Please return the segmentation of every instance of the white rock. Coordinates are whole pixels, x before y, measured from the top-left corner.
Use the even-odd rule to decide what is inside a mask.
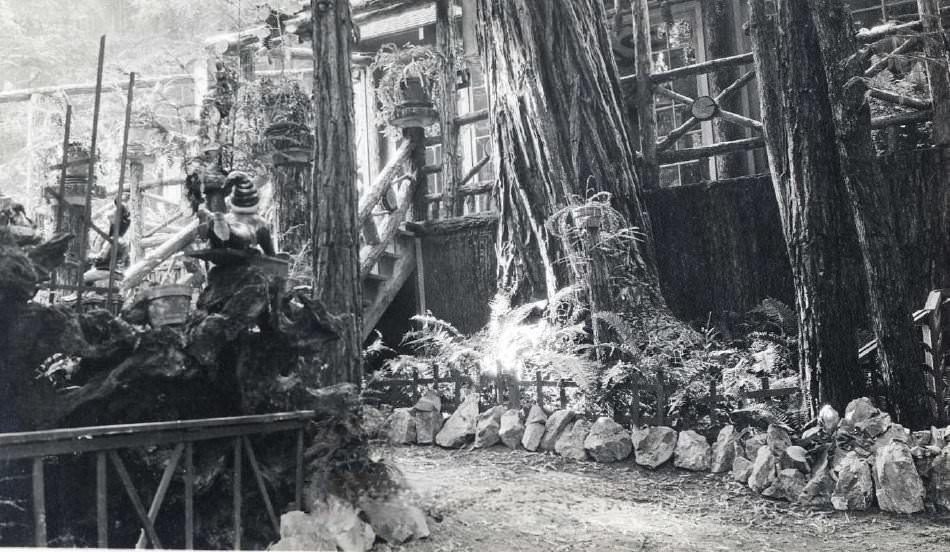
[[[430,534],[425,514],[417,507],[399,500],[393,499],[385,501],[366,501],[360,504],[373,528],[380,537],[390,544],[401,544],[411,539],[427,538]]]
[[[674,453],[674,465],[678,468],[694,471],[704,471],[709,469],[711,458],[711,447],[703,436],[692,430],[687,430],[679,433],[677,442]]]
[[[499,437],[504,444],[513,450],[518,448],[524,433],[525,427],[522,421],[521,411],[516,409],[510,409],[503,414],[500,421]]]
[[[436,436],[436,444],[448,448],[458,448],[468,443],[474,438],[479,410],[479,395],[471,392],[463,401],[445,423]]]
[[[759,448],[749,477],[748,484],[753,491],[761,493],[769,487],[775,482],[777,475],[778,460],[772,453],[768,446]]]
[[[787,430],[777,425],[773,424],[768,426],[766,437],[766,443],[772,454],[775,458],[782,458],[787,448],[793,444]]]
[[[874,487],[870,469],[866,459],[851,451],[834,462],[835,468],[838,478],[831,500],[832,506],[837,510],[865,510],[870,506],[874,493]]]
[[[443,421],[443,416],[440,410],[431,410],[429,411],[416,411],[414,414],[416,429],[416,443],[425,445],[432,444],[442,427]]]
[[[381,436],[386,425],[386,416],[377,408],[367,405],[363,405],[362,412],[363,426],[368,438],[373,439],[377,438]]]
[[[787,500],[791,502],[797,501],[806,484],[805,477],[801,471],[793,468],[779,470],[775,480],[762,494],[768,497]]]
[[[500,441],[500,430],[501,418],[505,411],[505,407],[500,405],[494,407],[479,415],[476,426],[476,430],[474,448],[487,448],[494,445]]]
[[[556,410],[548,419],[545,426],[545,431],[540,444],[541,450],[551,451],[555,450],[555,445],[562,432],[575,420],[576,414],[569,410]]]
[[[572,426],[562,432],[555,445],[555,452],[563,457],[578,460],[587,460],[587,455],[584,444],[592,426],[590,422],[582,418],[575,421]]]
[[[635,453],[635,460],[638,465],[654,469],[671,459],[675,451],[677,440],[677,432],[670,427],[662,426],[649,426],[651,427],[635,428],[632,432],[632,441]]]
[[[939,510],[950,511],[950,447],[945,447],[943,451],[931,463],[929,472],[929,479],[927,485],[927,500],[936,506]]]
[[[608,417],[600,417],[593,424],[584,442],[584,448],[591,457],[598,462],[613,462],[622,460],[629,456],[632,450],[632,444],[628,432],[621,426]]]
[[[851,401],[847,406],[845,412],[845,419],[852,425],[857,426],[857,424],[862,423],[881,412],[876,408],[868,397],[863,397]]]
[[[433,389],[427,389],[422,395],[413,408],[417,412],[441,411],[441,398],[438,392]]]
[[[388,439],[390,443],[398,445],[411,444],[416,442],[416,429],[414,417],[411,408],[397,408],[392,414],[388,422]]]
[[[925,510],[923,500],[925,492],[923,483],[918,473],[909,448],[905,443],[893,442],[879,449],[874,459],[873,476],[878,504],[882,511],[897,513],[910,514]]]
[[[727,425],[721,429],[715,442],[712,447],[712,453],[710,467],[711,473],[722,473],[731,470],[736,456],[736,451],[737,435],[733,425]]]
[[[833,433],[837,427],[840,420],[840,414],[830,405],[826,404],[820,409],[818,417],[822,429],[827,433]]]
[[[538,405],[533,405],[529,413],[522,438],[522,446],[527,450],[532,452],[537,451],[544,433],[547,416]]]
[[[311,513],[290,512],[281,516],[281,540],[270,548],[276,550],[316,550],[339,549],[345,552],[364,552],[371,549],[377,535],[371,526],[360,519],[359,512],[355,507],[332,495],[325,500],[314,503]]]
[[[743,484],[747,484],[753,468],[753,462],[743,456],[736,456],[733,463],[732,472],[732,476],[735,481]]]

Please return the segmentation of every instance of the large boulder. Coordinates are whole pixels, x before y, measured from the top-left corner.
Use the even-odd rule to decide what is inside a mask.
[[[402,445],[415,443],[417,438],[415,420],[412,409],[408,408],[396,408],[390,417],[388,423],[388,439],[390,443],[397,445]]]
[[[940,510],[950,510],[950,447],[945,447],[939,456],[933,459],[930,465],[929,478],[927,485],[927,500]]]
[[[677,442],[674,452],[674,465],[678,468],[695,471],[704,471],[709,469],[711,458],[711,447],[703,436],[692,430],[687,430],[679,433]]]
[[[874,487],[870,469],[866,459],[851,451],[834,462],[834,469],[837,474],[837,482],[831,498],[832,507],[837,510],[865,510],[870,506],[874,493]]]
[[[547,416],[541,408],[536,403],[530,410],[526,422],[522,440],[522,446],[527,450],[532,452],[537,451],[544,434]]]
[[[909,448],[905,443],[893,442],[880,448],[875,456],[872,473],[879,507],[884,511],[897,513],[910,514],[924,510],[924,496],[925,492],[923,483],[917,471]]]
[[[576,419],[576,414],[569,410],[562,409],[554,412],[547,420],[544,433],[540,443],[541,450],[551,451],[555,450],[555,445],[562,432]]]
[[[476,430],[474,448],[487,448],[494,445],[500,441],[500,432],[501,418],[507,408],[499,405],[494,407],[479,415],[476,426]]]
[[[432,444],[441,428],[443,423],[443,417],[441,411],[441,398],[437,391],[431,389],[427,389],[413,407],[414,415],[416,422],[416,435],[418,444]]]
[[[736,457],[736,444],[738,441],[738,436],[733,425],[727,425],[721,429],[712,448],[710,467],[711,473],[721,473],[729,471],[733,468],[734,461]]]
[[[376,534],[390,544],[399,545],[411,539],[419,539],[428,537],[430,533],[424,512],[416,506],[397,499],[388,500],[367,500],[360,504]]]
[[[845,421],[854,426],[858,426],[858,424],[862,424],[872,417],[880,414],[880,410],[876,408],[868,397],[863,397],[850,401],[845,410]]]
[[[840,421],[840,414],[830,405],[826,404],[820,409],[818,417],[821,429],[826,433],[831,434],[836,430]]]
[[[748,460],[753,461],[757,458],[758,450],[762,447],[767,446],[767,433],[753,433],[741,441],[743,454]],[[737,452],[740,450],[737,446]]]
[[[362,412],[363,428],[369,439],[374,439],[381,436],[386,425],[386,416],[377,408],[367,405],[363,405]]]
[[[826,449],[820,451],[812,469],[812,473],[808,481],[802,490],[798,498],[798,502],[807,506],[819,506],[821,507],[830,506],[836,482],[831,473],[830,458],[830,451]]]
[[[654,469],[671,459],[675,451],[677,440],[677,432],[670,427],[662,426],[652,426],[648,427],[636,428],[632,431],[632,441],[634,448],[635,460],[638,465]]]
[[[570,458],[578,461],[587,459],[587,453],[585,449],[585,441],[592,427],[592,423],[582,418],[575,421],[571,427],[562,432],[555,445],[555,452],[560,455],[566,458]]]
[[[342,550],[346,552],[364,552],[372,549],[376,536],[372,527],[359,517],[359,511],[351,505],[332,495],[325,500],[314,504],[311,513],[295,511],[282,515],[280,522],[280,540],[271,546],[270,550]]]
[[[731,474],[734,480],[743,484],[747,484],[753,468],[753,462],[743,456],[736,456],[733,463]]]
[[[775,482],[777,475],[778,460],[772,453],[768,446],[759,448],[749,477],[748,484],[753,491],[761,493],[768,488]]]
[[[479,397],[478,393],[470,393],[445,423],[436,436],[436,444],[446,448],[459,448],[471,441],[475,437],[476,424],[478,416]]]
[[[521,411],[517,409],[510,409],[503,414],[500,420],[499,437],[503,444],[514,450],[517,449],[522,439],[525,429],[522,417]]]
[[[600,417],[593,424],[584,442],[584,448],[595,461],[605,463],[619,461],[629,456],[632,450],[632,444],[629,433],[620,425],[608,417]]]
[[[778,499],[783,499],[792,502],[797,501],[806,484],[805,477],[801,471],[793,468],[779,470],[777,475],[775,481],[766,489],[761,493],[765,496]]]

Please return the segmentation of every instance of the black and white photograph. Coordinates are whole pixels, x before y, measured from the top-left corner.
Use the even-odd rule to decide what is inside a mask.
[[[0,0],[0,549],[62,548],[380,552],[843,552],[950,550],[950,0]]]

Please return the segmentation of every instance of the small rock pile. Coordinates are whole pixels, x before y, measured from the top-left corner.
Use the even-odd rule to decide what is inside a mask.
[[[679,469],[729,474],[734,480],[765,496],[816,507],[831,507],[838,510],[866,510],[876,503],[882,511],[909,514],[923,511],[927,506],[950,511],[950,428],[911,432],[895,422],[866,398],[853,400],[847,407],[843,418],[829,406],[823,408],[815,426],[794,437],[788,428],[773,422],[764,433],[751,427],[738,431],[732,424],[722,428],[712,446],[703,435],[691,430],[678,432],[670,427],[644,426],[629,431],[605,416],[592,422],[566,409],[549,413],[535,404],[528,412],[497,406],[479,414],[477,394],[469,395],[444,424],[437,393],[428,391],[413,408],[396,409],[386,422],[383,433],[392,444],[434,444],[447,448],[486,448],[500,443],[512,449],[553,452],[566,458],[607,463],[632,458],[639,465],[653,470],[671,461]]]

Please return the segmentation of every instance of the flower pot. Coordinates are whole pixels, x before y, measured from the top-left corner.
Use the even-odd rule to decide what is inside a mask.
[[[274,164],[293,163],[309,163],[312,157],[313,143],[314,138],[309,128],[305,125],[288,121],[280,121],[272,124],[266,129],[264,135],[270,147],[274,152]]]
[[[595,230],[600,228],[602,220],[601,210],[597,207],[586,205],[575,207],[572,211],[572,216],[576,227],[589,230]]]
[[[88,177],[90,156],[88,151],[83,146],[76,144],[71,144],[68,149],[67,158],[67,164],[66,171],[67,177],[87,179]]]
[[[399,128],[425,128],[439,121],[439,116],[421,79],[417,78],[408,78],[401,83],[400,89],[402,94],[402,100],[396,105],[390,125]]]
[[[150,322],[153,327],[182,324],[186,321],[191,308],[192,290],[191,286],[177,285],[166,285],[148,289],[144,292],[149,302],[148,313]]]

